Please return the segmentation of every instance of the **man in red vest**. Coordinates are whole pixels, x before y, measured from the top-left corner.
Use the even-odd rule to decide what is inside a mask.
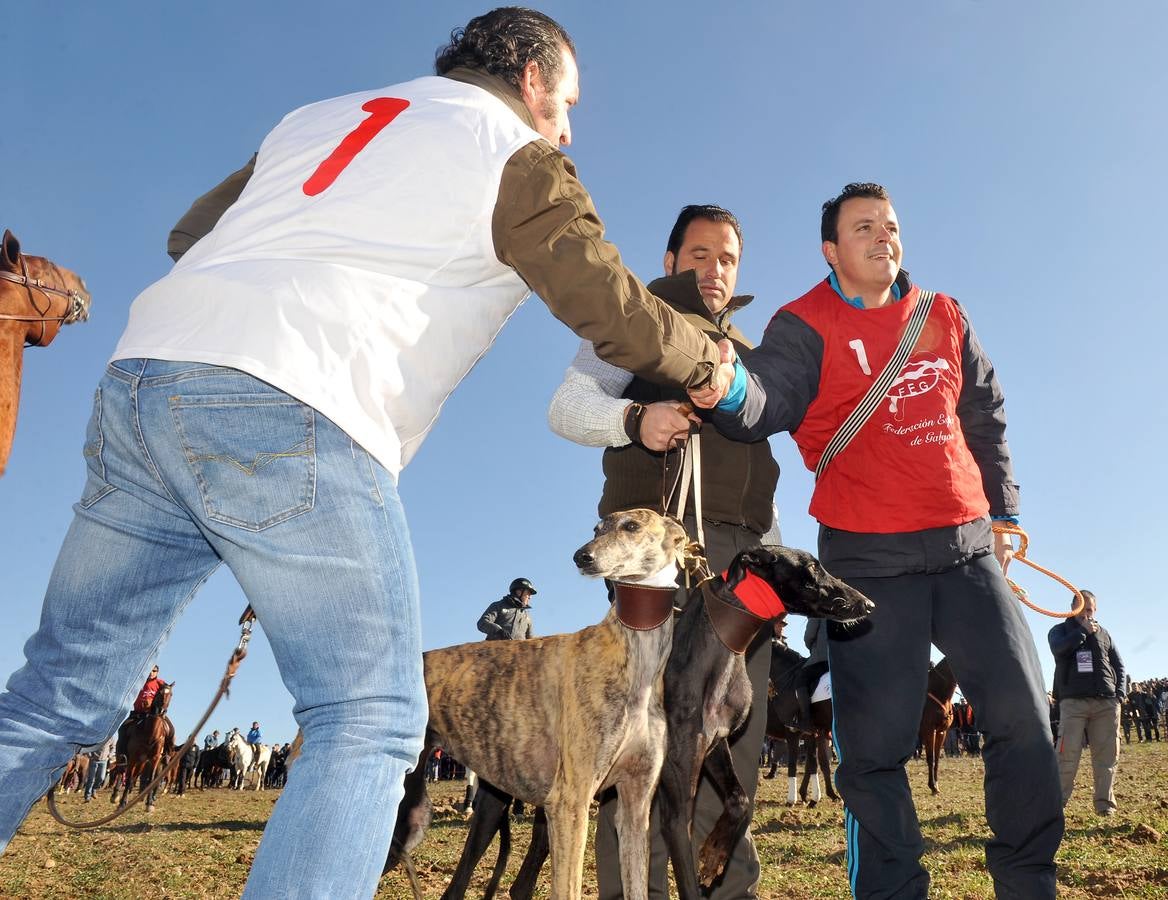
[[[130,714],[118,729],[115,756],[119,763],[124,762],[127,732],[129,728],[138,722],[145,720],[150,714],[156,695],[166,684],[159,676],[159,667],[156,663],[152,668],[134,703]],[[168,735],[168,747],[174,744],[174,726],[164,714]]]
[[[873,599],[877,608],[860,629],[849,631],[829,622],[829,653],[840,765],[835,779],[844,800],[849,883],[855,897],[925,898],[930,878],[920,863],[924,846],[904,766],[916,742],[932,643],[948,657],[985,734],[986,810],[993,835],[985,852],[998,897],[1054,898],[1056,887],[1054,856],[1064,831],[1058,770],[1050,739],[1041,669],[1031,634],[1001,570],[1013,552],[1008,535],[991,533],[991,519],[1017,519],[1018,494],[1005,435],[1004,399],[992,365],[975,336],[965,310],[949,297],[922,291],[903,270],[899,221],[883,186],[853,183],[823,206],[820,237],[830,274],[807,293],[778,311],[712,417],[720,430],[740,440],[756,440],[784,430],[792,434],[808,468],[818,473],[809,511],[820,523],[819,556],[827,569]],[[698,405],[708,405],[707,391],[690,391]],[[861,405],[867,415],[850,418]]]
[[[166,683],[159,678],[159,665],[154,665],[139,694],[133,705],[133,713],[145,714],[149,712],[157,693]]]

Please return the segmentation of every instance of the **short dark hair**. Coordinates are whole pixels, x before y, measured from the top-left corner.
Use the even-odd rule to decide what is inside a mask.
[[[667,252],[677,255],[684,241],[686,232],[691,222],[698,219],[727,224],[732,227],[739,240],[739,251],[741,251],[743,240],[740,223],[734,214],[719,206],[708,204],[695,204],[683,207],[679,214],[667,241]]]
[[[838,196],[822,204],[821,232],[821,240],[838,244],[838,219],[841,206],[846,200],[854,198],[869,198],[891,201],[889,194],[884,187],[876,183],[848,183]]]
[[[1084,604],[1089,600],[1097,604],[1097,600],[1094,594],[1090,590],[1084,589],[1080,589],[1080,593],[1082,596]],[[1072,610],[1078,603],[1078,597],[1072,597]]]
[[[523,71],[529,61],[536,62],[546,87],[550,90],[559,82],[562,72],[561,48],[566,48],[575,57],[575,47],[569,35],[555,20],[538,11],[522,7],[500,7],[470,20],[465,27],[453,29],[449,44],[436,53],[435,74],[442,75],[459,66],[481,69],[502,78],[516,88],[520,87]]]

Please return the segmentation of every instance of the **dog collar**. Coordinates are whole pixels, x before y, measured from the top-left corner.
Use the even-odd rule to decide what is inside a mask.
[[[618,620],[628,628],[639,631],[651,630],[663,625],[672,615],[677,586],[665,587],[616,582],[614,586],[615,595],[614,606]]]
[[[710,622],[719,639],[728,650],[739,655],[743,654],[760,630],[769,620],[756,615],[747,609],[733,604],[714,593],[707,582],[701,585],[705,609]]]

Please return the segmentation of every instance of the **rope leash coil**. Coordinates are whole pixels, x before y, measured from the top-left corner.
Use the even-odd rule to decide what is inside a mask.
[[[1070,612],[1055,612],[1038,606],[1029,600],[1027,591],[1007,576],[1006,581],[1022,603],[1038,613],[1054,618],[1068,619],[1079,615],[1084,605],[1084,599],[1080,590],[1068,581],[1050,570],[1026,558],[1029,541],[1027,533],[1019,526],[1004,522],[993,522],[992,529],[995,534],[1017,535],[1019,539],[1019,548],[1014,551],[1012,559],[1017,560],[1039,571],[1062,584],[1074,595],[1075,601]]]
[[[80,830],[95,828],[113,821],[143,800],[152,791],[176,768],[183,757],[195,743],[198,734],[206,723],[222,698],[229,695],[229,686],[247,652],[247,647],[256,617],[249,604],[240,618],[241,636],[231,656],[217,692],[210,705],[191,733],[186,742],[160,769],[153,780],[132,799],[113,813],[99,819],[86,822],[67,821],[59,812],[55,799],[56,784],[49,790],[46,799],[49,812],[56,821],[64,826]]]

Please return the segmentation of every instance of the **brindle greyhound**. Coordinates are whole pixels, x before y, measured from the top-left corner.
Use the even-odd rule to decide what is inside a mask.
[[[751,708],[752,690],[742,655],[759,630],[773,620],[752,614],[740,597],[744,584],[754,576],[777,595],[786,611],[850,624],[871,612],[875,605],[862,594],[829,574],[811,554],[792,548],[769,546],[741,552],[730,565],[725,578],[716,578],[702,586],[700,597],[691,598],[675,628],[674,648],[665,672],[665,704],[668,720],[669,749],[662,769],[660,785],[661,818],[680,900],[700,898],[692,841],[693,804],[703,767],[723,796],[726,808],[704,842],[699,857],[701,883],[708,888],[723,872],[731,850],[749,825],[753,807],[734,770],[727,737],[742,727]]]
[[[718,576],[693,594],[674,627],[673,650],[666,667],[664,687],[668,742],[660,786],[663,818],[680,897],[699,897],[691,847],[693,802],[703,761],[726,798],[729,811],[711,833],[711,882],[724,868],[726,854],[749,823],[751,808],[732,768],[726,737],[742,725],[751,707],[751,687],[741,652],[767,620],[750,614],[733,591],[752,574],[780,597],[786,610],[812,616],[851,621],[870,612],[872,602],[828,574],[811,554],[779,546],[745,551],[732,562],[725,580]],[[481,784],[471,828],[459,865],[443,899],[454,900],[465,895],[474,868],[497,829],[502,834],[499,858],[484,897],[492,897],[505,867],[509,842],[508,811],[510,798],[487,784]],[[537,818],[528,853],[509,893],[513,900],[532,898],[538,872],[547,854],[546,830]]]
[[[430,713],[422,759],[438,744],[496,787],[520,799],[545,808],[551,835],[552,897],[575,900],[581,896],[589,804],[597,791],[615,785],[620,799],[617,823],[626,896],[634,900],[647,897],[649,808],[665,751],[665,718],[662,706],[662,676],[673,641],[675,577],[690,548],[682,526],[649,510],[639,509],[607,515],[596,528],[594,539],[579,549],[573,558],[583,574],[617,581],[615,603],[602,622],[574,633],[512,642],[480,642],[426,652],[424,666]],[[420,842],[431,815],[421,768],[409,774],[386,869]]]

